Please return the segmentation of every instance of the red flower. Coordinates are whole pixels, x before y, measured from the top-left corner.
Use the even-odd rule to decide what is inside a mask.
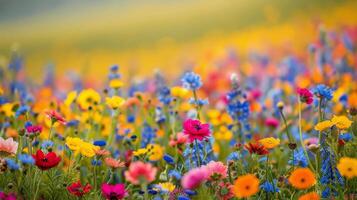
[[[35,160],[35,162],[36,166],[40,168],[42,170],[47,170],[58,165],[58,164],[61,160],[61,157],[57,156],[54,152],[49,152],[49,153],[45,155],[41,150],[38,150],[36,153],[36,155],[32,155]]]
[[[46,111],[45,113],[48,118],[51,119],[51,120],[53,123],[58,122],[62,124],[65,124],[66,122],[66,121],[59,113],[54,110],[49,110],[51,111]]]
[[[264,155],[269,154],[269,151],[262,145],[258,143],[252,144],[254,143],[250,143],[246,145],[245,146],[245,147],[249,152],[251,154]]]
[[[83,186],[80,181],[80,179],[78,182],[72,183],[69,187],[68,185],[67,189],[71,194],[76,196],[78,197],[82,197],[84,194],[89,193],[92,188],[87,182],[87,184]]]
[[[183,133],[188,136],[189,142],[193,143],[192,142],[197,139],[201,141],[206,138],[210,136],[210,133],[209,124],[200,124],[202,123],[198,120],[195,120],[189,119],[184,122],[183,127],[184,128]]]
[[[313,102],[313,95],[308,89],[304,88],[298,88],[297,90],[297,94],[298,93],[300,97],[300,101],[305,103],[310,104]]]

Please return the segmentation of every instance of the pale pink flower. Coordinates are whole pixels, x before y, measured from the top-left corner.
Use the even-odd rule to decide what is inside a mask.
[[[187,142],[188,138],[188,136],[181,132],[180,132],[176,134],[176,138],[174,138],[172,137],[169,143],[170,146],[174,146],[184,144]]]
[[[126,180],[132,183],[132,184],[136,185],[140,184],[140,180],[143,180],[149,183],[155,180],[155,177],[157,172],[157,168],[153,167],[150,163],[144,163],[140,161],[138,161],[130,164],[129,169],[125,172],[125,176]]]
[[[1,137],[0,138],[0,152],[7,154],[16,154],[18,146],[18,143],[11,138],[6,139],[6,140]]]
[[[223,162],[210,161],[206,166],[208,169],[209,175],[209,179],[212,179],[212,176],[218,176],[219,179],[223,179],[227,177],[227,166],[222,163]]]
[[[120,161],[119,159],[117,160],[113,158],[107,157],[109,158],[105,158],[105,161],[106,165],[112,168],[120,168],[125,166],[125,163]]]
[[[206,166],[202,166],[198,168],[195,168],[187,172],[183,177],[181,181],[181,184],[184,189],[194,189],[198,187],[204,182],[208,179],[210,174],[208,169]]]

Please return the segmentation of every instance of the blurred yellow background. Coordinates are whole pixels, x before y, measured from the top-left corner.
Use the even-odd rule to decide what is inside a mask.
[[[236,48],[241,55],[247,54],[250,50],[267,51],[270,46],[285,46],[300,50],[316,37],[316,27],[322,22],[326,29],[347,25],[357,25],[357,1],[312,1],[304,0],[298,1],[230,0],[224,1],[218,0],[202,1],[175,0],[169,1],[160,0],[152,1],[65,1],[11,1],[3,2],[0,7],[0,64],[4,66],[11,51],[15,49],[25,56],[25,71],[30,75],[39,75],[47,64],[52,63],[56,66],[56,73],[63,76],[69,70],[74,70],[89,77],[104,78],[110,65],[119,64],[125,76],[142,75],[147,75],[156,68],[160,69],[170,76],[192,66],[214,67],[211,60],[226,53],[227,48]]]

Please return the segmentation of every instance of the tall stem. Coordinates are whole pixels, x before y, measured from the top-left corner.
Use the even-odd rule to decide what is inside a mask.
[[[301,114],[301,102],[302,101],[298,100],[298,104],[299,120],[299,132],[301,145],[303,149],[305,155],[309,165],[312,170],[314,170],[314,169],[311,163],[307,152],[305,146],[303,142],[302,132],[301,117],[302,119]]]

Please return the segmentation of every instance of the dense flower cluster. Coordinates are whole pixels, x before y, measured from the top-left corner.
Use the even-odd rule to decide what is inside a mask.
[[[356,48],[357,32],[356,28],[330,33],[322,32],[317,40],[309,45],[309,51],[303,52],[285,51],[281,53],[254,53],[246,59],[238,59],[238,54],[232,49],[227,55],[209,58],[208,65],[217,65],[217,69],[194,67],[179,77],[166,77],[158,71],[154,77],[139,81],[131,77],[122,77],[118,65],[111,66],[107,80],[100,84],[85,78],[58,86],[49,84],[38,86],[27,83],[22,70],[25,64],[18,55],[8,60],[9,69],[0,73],[0,199],[146,199],[161,200],[220,199],[224,200],[247,199],[352,199],[357,187],[356,137],[357,133],[357,88],[355,83],[357,56]],[[53,81],[62,83],[60,77],[52,77]]]

